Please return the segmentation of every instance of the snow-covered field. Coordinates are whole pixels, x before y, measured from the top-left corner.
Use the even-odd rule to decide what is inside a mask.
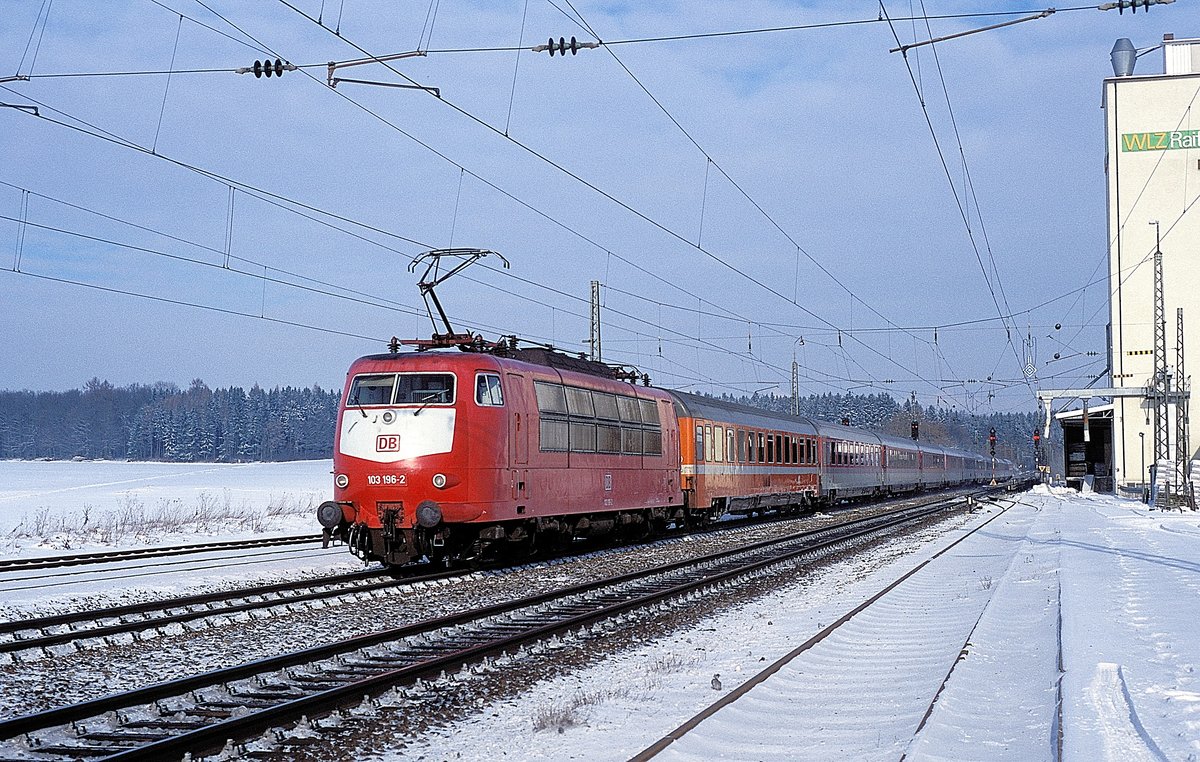
[[[1040,487],[1009,500],[1012,508],[966,515],[806,572],[768,596],[743,603],[661,639],[625,633],[622,647],[588,667],[483,705],[418,738],[390,739],[346,759],[629,759],[718,702],[728,702],[665,748],[659,759],[1057,759],[1060,743],[1064,760],[1200,760],[1200,513],[1155,513],[1139,503]],[[138,503],[146,508],[206,506],[214,500],[262,515],[282,501],[318,503],[328,493],[329,461],[235,465],[0,462],[0,555],[47,553],[64,542],[79,544],[79,527],[47,542],[27,531],[40,511],[66,526]],[[232,521],[205,530],[197,519],[182,532],[127,534],[108,543],[177,542],[256,534]],[[797,648],[926,559],[930,563],[817,643]],[[270,516],[270,533],[314,532],[310,512]],[[263,572],[248,567],[244,573],[247,583]],[[92,536],[91,548],[107,542]],[[333,556],[330,567],[349,559]]]
[[[331,460],[276,463],[224,464],[192,464],[98,461],[0,461],[0,556],[36,555],[128,545],[177,544],[219,538],[318,533],[314,507],[332,494]]]

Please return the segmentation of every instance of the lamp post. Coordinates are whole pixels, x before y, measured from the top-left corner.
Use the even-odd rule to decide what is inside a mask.
[[[1140,448],[1141,456],[1141,467],[1142,495],[1142,500],[1144,503],[1148,502],[1148,491],[1146,481],[1145,461],[1144,440],[1145,432],[1139,431]]]

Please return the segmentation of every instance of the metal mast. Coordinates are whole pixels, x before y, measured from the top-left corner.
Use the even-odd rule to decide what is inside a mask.
[[[1158,231],[1159,227],[1158,222],[1153,222],[1156,228],[1156,247],[1154,257],[1154,373],[1152,387],[1154,391],[1154,453],[1155,463],[1165,460],[1170,460],[1169,437],[1169,412],[1167,402],[1169,389],[1166,351],[1163,270],[1163,262]]]
[[[791,395],[792,399],[791,410],[793,416],[799,416],[799,380],[798,363],[794,356],[792,364],[791,375]]]
[[[602,362],[601,327],[600,304],[600,282],[593,280],[591,286],[590,336],[589,340],[590,352],[590,359],[597,362]]]
[[[1176,375],[1175,380],[1176,430],[1176,468],[1178,477],[1181,481],[1181,493],[1190,507],[1195,508],[1194,497],[1188,487],[1188,462],[1190,455],[1188,428],[1188,388],[1190,381],[1185,372],[1184,329],[1183,307],[1178,307],[1177,314]]]

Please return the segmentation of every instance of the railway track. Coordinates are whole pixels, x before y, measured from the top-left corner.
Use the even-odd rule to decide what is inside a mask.
[[[780,565],[805,560],[872,539],[964,503],[965,499],[938,497],[930,503],[851,521],[835,527],[804,531],[742,547],[400,627],[0,722],[0,759],[51,760],[77,759],[162,760],[217,751],[230,739],[247,739],[306,717],[320,716],[409,684],[470,665],[487,670],[488,660],[638,610],[685,605],[690,595],[771,572]],[[267,750],[266,756],[287,753]]]
[[[388,589],[402,585],[445,577],[444,573],[399,579],[387,576],[386,572],[376,569],[303,580],[277,583],[119,606],[98,610],[69,612],[64,614],[0,622],[0,655],[42,649],[49,656],[50,648],[128,633],[139,633],[213,617],[217,617]]]
[[[249,540],[201,543],[173,546],[149,547],[80,554],[12,558],[0,560],[0,573],[23,570],[38,570],[147,559],[222,551],[230,551],[299,544],[315,544],[322,541],[322,534],[253,539]]]
[[[387,572],[379,568],[304,580],[277,583],[90,610],[0,622],[0,657],[28,659],[36,652],[51,658],[65,646],[81,649],[91,642],[101,646],[108,638],[131,633],[139,637],[170,626],[197,622],[201,620],[337,598],[343,596],[389,590],[404,585],[453,577],[463,572],[441,572],[383,579]],[[755,526],[796,518],[772,516],[740,519],[689,531],[692,536]],[[892,501],[893,508],[917,504],[927,497]],[[221,549],[229,547],[231,543],[214,543],[203,546],[183,546]],[[110,554],[87,554],[84,559]]]

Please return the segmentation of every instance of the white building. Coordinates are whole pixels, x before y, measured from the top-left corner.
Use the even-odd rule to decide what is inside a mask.
[[[1167,363],[1175,374],[1177,308],[1183,307],[1185,326],[1185,375],[1200,379],[1200,223],[1200,39],[1175,40],[1168,34],[1163,42],[1163,73],[1112,77],[1105,80],[1103,106],[1105,116],[1110,306],[1110,365],[1114,387],[1146,387],[1154,369],[1154,256],[1157,233],[1163,257]],[[1150,403],[1140,398],[1115,398],[1114,403],[1112,461],[1117,484],[1143,483],[1142,465],[1154,460],[1154,414]],[[1200,441],[1200,416],[1191,416],[1189,428],[1189,458],[1195,457]],[[1176,409],[1169,410],[1170,457],[1175,459]]]

